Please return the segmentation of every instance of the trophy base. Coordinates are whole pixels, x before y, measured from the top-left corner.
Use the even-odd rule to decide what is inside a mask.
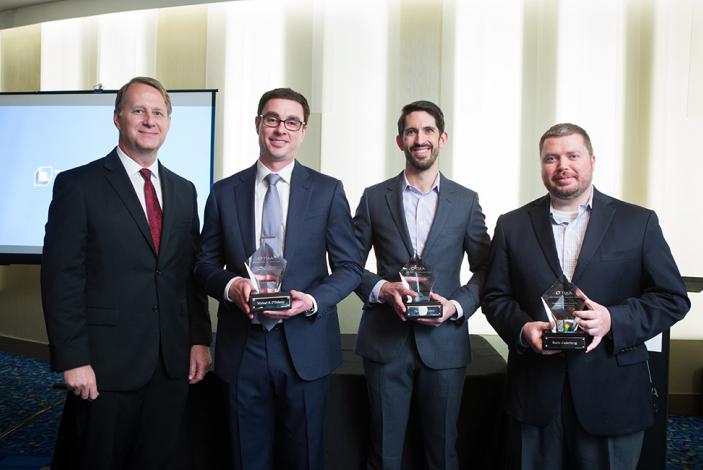
[[[250,295],[249,304],[250,310],[253,312],[284,310],[291,309],[291,297],[289,293],[285,292],[276,292],[274,293],[256,293]]]
[[[437,318],[442,316],[442,304],[434,301],[425,301],[423,302],[415,302],[410,304],[406,304],[407,309],[406,312],[406,317],[410,319],[427,318]]]
[[[544,350],[585,350],[589,342],[589,335],[582,333],[569,333],[549,332],[543,332],[542,339],[542,346]]]

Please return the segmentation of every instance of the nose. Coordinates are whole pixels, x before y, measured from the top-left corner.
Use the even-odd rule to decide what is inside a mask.
[[[154,115],[150,112],[146,111],[144,114],[143,124],[149,127],[153,126],[155,122],[154,119]]]

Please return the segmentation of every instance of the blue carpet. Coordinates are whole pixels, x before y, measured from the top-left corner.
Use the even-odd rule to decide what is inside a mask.
[[[0,445],[0,470],[37,470],[47,467],[50,461],[63,407],[65,391],[52,388],[52,384],[62,382],[62,374],[50,373],[48,362],[11,354],[0,352]],[[667,434],[668,453],[667,458],[667,470],[703,470],[703,417],[672,417],[668,419]]]

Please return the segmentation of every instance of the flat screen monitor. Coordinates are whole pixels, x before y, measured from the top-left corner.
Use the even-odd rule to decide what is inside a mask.
[[[112,121],[116,91],[97,92],[64,92],[0,93],[0,264],[25,263],[40,263],[45,225],[52,196],[53,181],[58,173],[87,163],[107,155],[117,144],[118,132]],[[169,90],[173,106],[171,125],[166,141],[159,151],[159,161],[176,173],[192,181],[197,190],[201,224],[205,202],[212,184],[213,170],[215,100],[216,90]]]

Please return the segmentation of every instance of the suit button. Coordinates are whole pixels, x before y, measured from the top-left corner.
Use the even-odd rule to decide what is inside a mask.
[[[153,305],[152,307],[152,311],[154,312],[158,312],[159,308],[158,305]]]
[[[156,276],[160,276],[161,275],[161,271],[157,269],[155,272],[155,274]]]

